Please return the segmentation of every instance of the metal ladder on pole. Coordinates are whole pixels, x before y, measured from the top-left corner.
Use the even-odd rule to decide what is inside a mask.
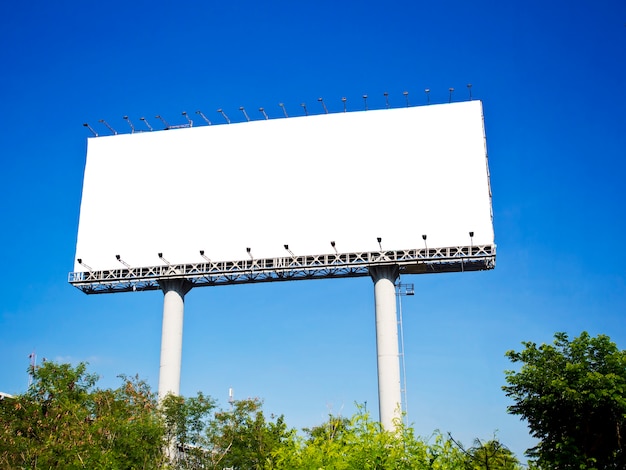
[[[414,284],[404,284],[399,281],[395,284],[398,309],[398,331],[400,338],[399,349],[400,347],[399,353],[401,372],[401,384],[402,408],[403,418],[405,426],[409,427],[408,416],[407,389],[406,371],[405,352],[403,325],[402,296],[414,296]]]

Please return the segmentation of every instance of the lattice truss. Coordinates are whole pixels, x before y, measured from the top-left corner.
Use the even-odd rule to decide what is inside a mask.
[[[495,268],[496,245],[477,245],[456,247],[412,249],[406,250],[324,254],[232,261],[208,262],[185,264],[165,264],[157,266],[76,272],[69,273],[69,283],[88,294],[96,294],[122,292],[156,290],[160,289],[160,280],[185,279],[195,287],[312,279],[361,277],[369,275],[369,269],[376,266],[395,265],[399,266],[401,274],[419,274],[486,270]]]

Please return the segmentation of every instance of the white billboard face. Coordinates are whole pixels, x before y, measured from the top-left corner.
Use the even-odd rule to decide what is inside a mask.
[[[469,231],[474,232],[473,245],[494,244],[488,171],[481,102],[474,101],[441,105],[320,115],[89,138],[77,243],[76,257],[95,270],[120,268],[116,255],[133,267],[160,265],[159,253],[172,264],[201,262],[200,249],[213,261],[241,260],[250,258],[269,258],[286,256],[285,245],[296,255],[334,253],[329,242],[334,241],[339,252],[379,251],[378,236],[385,251],[424,247],[423,234],[427,235],[428,248],[470,245]],[[75,263],[75,272],[87,270]]]

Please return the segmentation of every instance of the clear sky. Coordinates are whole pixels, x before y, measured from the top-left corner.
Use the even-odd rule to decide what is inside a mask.
[[[73,263],[88,132],[84,121],[106,134],[98,119],[104,119],[120,131],[128,129],[121,116],[127,115],[139,126],[139,117],[160,114],[173,123],[199,108],[216,123],[220,107],[234,120],[244,120],[238,106],[254,111],[263,105],[272,117],[280,117],[279,101],[295,116],[304,101],[315,114],[322,96],[332,113],[342,110],[341,96],[348,97],[348,109],[362,109],[362,94],[367,93],[369,107],[382,109],[386,90],[393,106],[403,106],[405,89],[413,106],[426,104],[425,88],[431,88],[431,102],[447,102],[449,87],[455,87],[454,99],[467,99],[467,83],[484,106],[493,195],[494,223],[498,253],[496,269],[488,272],[404,277],[401,281],[415,283],[416,295],[403,301],[409,419],[421,436],[440,428],[469,445],[474,437],[489,439],[494,433],[518,455],[532,444],[525,423],[505,413],[509,402],[501,390],[508,365],[504,351],[521,348],[520,341],[550,342],[554,332],[608,334],[622,349],[626,348],[625,212],[626,132],[626,4],[620,1],[390,2],[103,2],[15,2],[5,5],[0,16],[0,245],[4,248],[0,281],[0,391],[17,394],[26,390],[29,353],[59,361],[88,361],[105,386],[118,386],[118,374],[138,374],[157,389],[163,296],[159,292],[87,296],[66,283]],[[188,396],[200,390],[226,403],[230,386],[236,398],[261,397],[268,412],[285,414],[288,424],[298,428],[321,423],[329,413],[351,415],[357,401],[377,415],[376,361],[372,281],[366,278],[196,289],[187,295],[181,391]],[[135,205],[156,204],[166,196],[158,187]],[[111,191],[124,191],[111,180]]]

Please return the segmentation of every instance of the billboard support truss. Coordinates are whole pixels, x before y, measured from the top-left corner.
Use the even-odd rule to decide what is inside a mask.
[[[496,245],[471,245],[466,246],[361,252],[295,256],[229,261],[204,262],[183,264],[168,264],[155,266],[74,272],[69,273],[69,283],[87,294],[91,294],[159,290],[161,281],[172,279],[185,279],[194,287],[331,278],[365,277],[369,275],[369,269],[378,266],[398,265],[401,274],[416,274],[486,270],[495,268]]]

